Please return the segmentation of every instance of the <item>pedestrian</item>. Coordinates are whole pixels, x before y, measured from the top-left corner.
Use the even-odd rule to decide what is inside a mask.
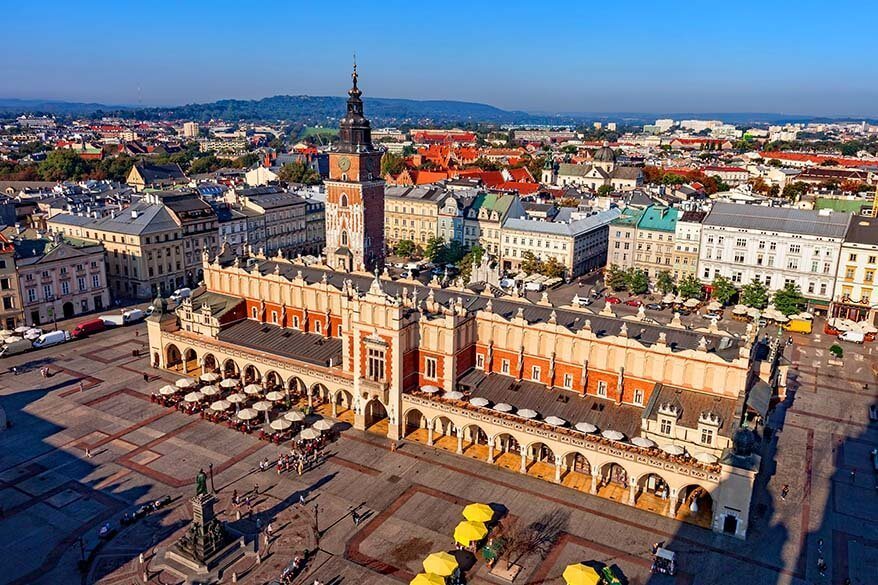
[[[390,451],[394,453],[397,449],[397,445],[396,441],[391,441],[390,447]]]
[[[84,386],[82,382],[79,382],[79,392],[82,393],[84,389]]]
[[[299,497],[299,503],[304,506],[306,502],[304,493],[301,493]]]
[[[853,483],[855,482],[856,471],[855,470],[851,470],[850,475],[850,482]]]
[[[149,381],[149,376],[147,373],[143,373],[143,377],[144,383],[148,383]]]
[[[273,533],[273,526],[271,522],[270,521],[266,527],[266,532],[269,538],[272,537]]]
[[[87,458],[91,458],[92,456],[90,449],[91,448],[86,447],[85,450],[85,454]]]
[[[358,526],[361,518],[359,514],[355,511],[353,512],[352,513],[352,518],[355,525],[356,526]]]
[[[253,490],[254,496],[258,496],[259,494],[259,488],[258,484],[255,484]]]
[[[18,371],[17,367],[13,366],[11,369],[12,373],[17,376],[18,375]]]
[[[233,492],[232,497],[232,501],[233,505],[237,508],[239,503],[238,498],[238,493],[236,489]]]
[[[256,527],[257,531],[261,530],[261,520],[257,515],[256,522]]]

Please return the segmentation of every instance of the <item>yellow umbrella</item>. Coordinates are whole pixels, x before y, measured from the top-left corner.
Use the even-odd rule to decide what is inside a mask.
[[[472,541],[478,541],[484,538],[487,534],[487,529],[483,522],[461,521],[454,530],[454,535],[455,541],[465,546],[469,546]]]
[[[423,566],[426,572],[435,574],[444,577],[452,575],[458,567],[458,562],[454,556],[446,552],[437,552],[429,555],[423,562]]]
[[[601,578],[594,568],[581,564],[573,564],[566,567],[563,573],[563,577],[567,585],[599,585]]]
[[[416,575],[409,585],[445,585],[445,579],[438,575],[431,573],[423,573]]]
[[[492,520],[494,516],[494,510],[489,505],[480,503],[473,503],[466,506],[463,511],[463,515],[467,520],[477,522],[487,522]]]

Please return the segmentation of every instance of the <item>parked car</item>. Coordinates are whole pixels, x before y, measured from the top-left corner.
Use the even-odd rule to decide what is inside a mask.
[[[711,312],[707,312],[702,314],[702,318],[707,319],[721,319],[723,315],[723,313],[719,311],[713,311]]]
[[[114,327],[123,326],[125,323],[122,313],[117,315],[103,315],[98,318],[104,323],[106,327]]]
[[[49,347],[63,343],[70,340],[70,333],[64,330],[57,330],[40,335],[38,339],[33,342],[33,347],[38,349],[41,348]]]
[[[628,306],[636,307],[640,307],[643,303],[640,299],[636,298],[632,298],[627,300],[626,300],[624,304]]]
[[[610,296],[606,297],[606,303],[611,304],[618,304],[622,302],[621,299],[615,296]]]
[[[169,298],[171,300],[178,303],[183,299],[190,297],[192,292],[190,288],[184,287],[175,290]]]
[[[538,292],[544,290],[544,284],[537,282],[531,281],[525,283],[524,287],[526,291]]]
[[[865,339],[865,334],[861,332],[853,331],[846,331],[838,336],[838,340],[854,343],[860,344],[864,343]]]
[[[9,344],[0,344],[0,358],[13,356],[33,349],[33,342],[26,339],[21,339]]]
[[[664,310],[665,306],[659,303],[649,303],[645,305],[647,309],[659,311]]]
[[[93,333],[97,333],[105,330],[106,326],[101,318],[94,318],[80,323],[75,326],[71,332],[71,336],[76,339],[84,338]]]
[[[578,297],[573,299],[573,305],[581,307],[591,305],[594,301],[589,297]]]
[[[137,309],[131,309],[133,310],[126,311],[122,314],[123,322],[126,325],[135,323],[140,321],[146,318],[146,314],[143,310]]]

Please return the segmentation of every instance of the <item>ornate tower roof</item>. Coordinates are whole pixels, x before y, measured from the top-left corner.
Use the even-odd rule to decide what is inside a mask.
[[[370,122],[364,117],[363,103],[361,97],[362,93],[357,86],[358,76],[356,62],[354,62],[352,76],[352,88],[348,91],[347,110],[345,115],[340,122],[340,141],[338,147],[338,151],[350,153],[370,152],[375,150],[371,140],[371,131]]]

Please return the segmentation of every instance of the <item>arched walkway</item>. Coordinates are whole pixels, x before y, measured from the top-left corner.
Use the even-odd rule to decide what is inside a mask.
[[[386,410],[383,404],[376,399],[372,399],[364,406],[365,430],[387,437],[389,423]]]
[[[590,493],[592,488],[592,475],[591,464],[582,453],[576,452],[572,452],[565,455],[562,459],[562,464],[561,483],[566,486],[571,488]]]
[[[660,475],[653,473],[649,473],[640,477],[637,482],[635,496],[635,507],[659,514],[666,515],[670,504],[670,488],[666,481]]]
[[[406,412],[404,419],[403,438],[424,444],[428,444],[428,431],[429,421],[419,409],[411,409]]]
[[[265,377],[266,387],[272,389],[283,388],[283,381],[281,377],[277,372],[273,371],[269,371]]]
[[[517,440],[511,435],[507,433],[502,433],[492,438],[493,462],[499,466],[519,473],[521,465],[521,448]]]
[[[484,461],[488,460],[488,443],[489,441],[487,433],[478,426],[473,423],[462,428],[461,433],[461,453],[470,457]]]
[[[307,386],[300,378],[293,376],[287,382],[287,390],[291,397],[293,404],[299,404],[305,400],[306,400],[307,390]]]
[[[706,489],[699,485],[690,485],[683,488],[679,491],[677,502],[677,509],[675,517],[679,520],[710,529],[712,525],[713,511],[713,504],[712,497]]]
[[[597,495],[605,498],[628,504],[630,499],[629,476],[627,470],[620,465],[614,462],[603,464],[598,475],[598,484]]]
[[[553,452],[548,446],[541,442],[536,442],[527,447],[524,460],[522,461],[523,469],[527,474],[548,481],[554,481],[556,476],[555,467],[555,457]]]
[[[238,377],[240,371],[236,363],[231,359],[227,359],[223,365],[223,376],[228,378],[231,377]]]
[[[246,384],[259,384],[261,381],[261,375],[259,371],[256,367],[251,364],[249,364],[244,367],[243,372],[243,382]]]
[[[204,357],[202,361],[203,365],[202,367],[204,372],[217,372],[217,363],[216,359],[213,355],[208,353]]]
[[[175,344],[171,344],[166,347],[165,354],[166,357],[165,364],[166,369],[176,372],[182,373],[182,354]]]
[[[324,416],[331,416],[332,410],[330,392],[326,386],[320,383],[315,383],[310,389],[308,393],[308,404],[314,407],[316,412]]]
[[[332,405],[332,416],[342,421],[353,425],[354,421],[353,402],[353,395],[349,392],[343,389],[339,389],[333,398]]]
[[[193,349],[189,348],[184,351],[183,358],[183,372],[188,375],[200,375],[201,373],[198,361],[197,352]]]
[[[457,427],[450,419],[444,416],[439,416],[433,420],[432,425],[433,430],[432,435],[432,445],[447,451],[453,452],[457,452],[458,441],[457,440]]]

